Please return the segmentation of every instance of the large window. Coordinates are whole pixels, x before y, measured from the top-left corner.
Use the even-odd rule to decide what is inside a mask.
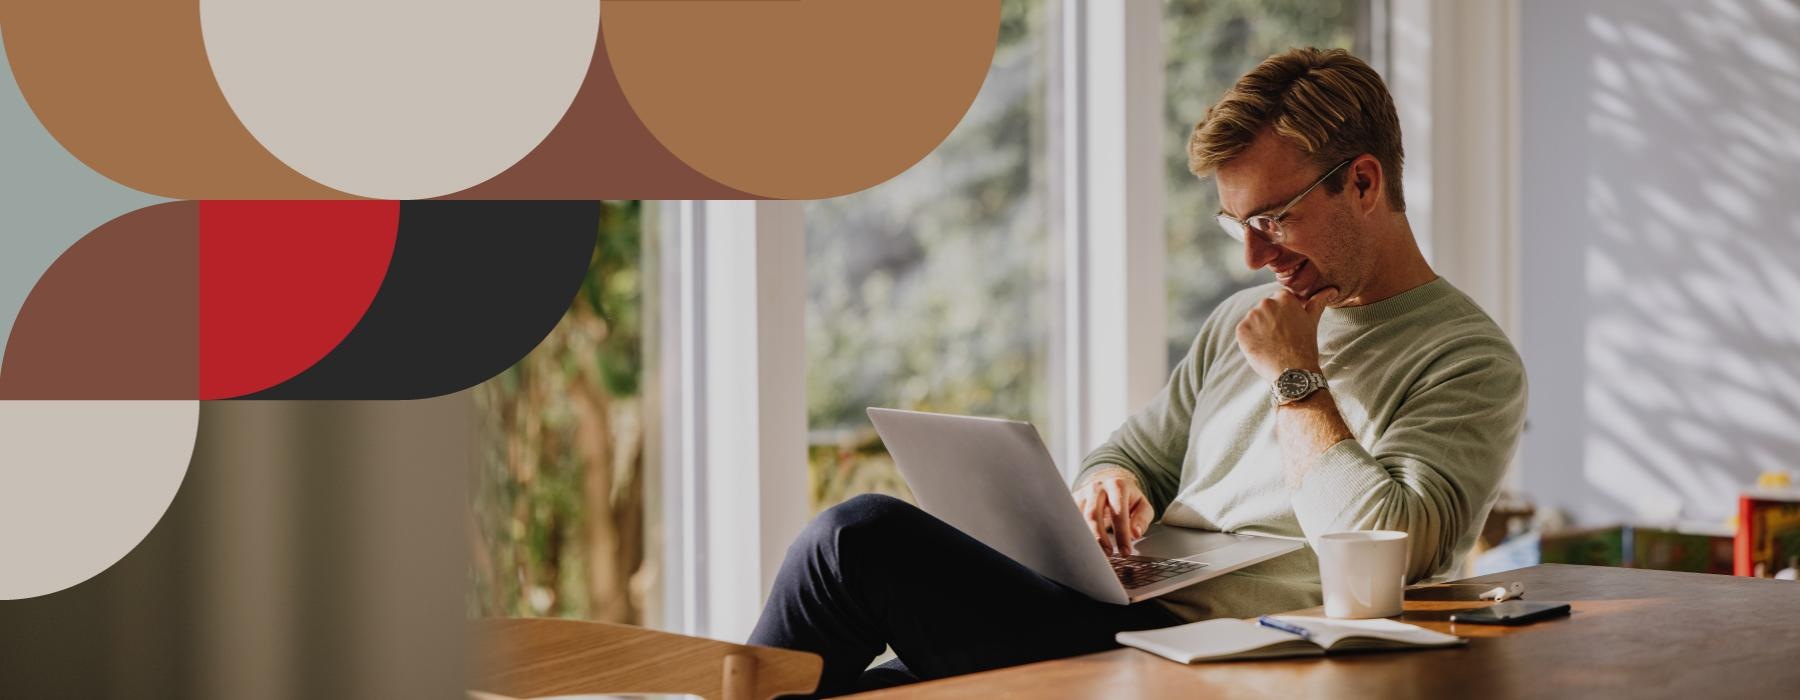
[[[1153,392],[1155,382],[1131,372],[1184,352],[1205,315],[1224,296],[1255,281],[1236,245],[1215,229],[1215,188],[1187,174],[1183,145],[1193,124],[1236,77],[1266,56],[1294,45],[1362,46],[1370,0],[1299,1],[1172,0],[1163,6],[1004,0],[996,51],[981,92],[953,133],[919,163],[886,183],[850,196],[809,203],[661,203],[662,222],[647,241],[638,202],[608,203],[590,276],[563,321],[529,357],[475,391],[485,419],[481,472],[473,485],[472,614],[575,617],[654,624],[732,639],[748,634],[768,580],[805,515],[867,491],[910,497],[864,413],[869,406],[1010,417],[1034,422],[1066,467]],[[1122,284],[1120,260],[1156,259],[1165,243],[1166,324],[1152,311],[1117,328],[1138,300],[1158,293]],[[1127,78],[1156,72],[1157,58],[1132,50],[1158,38],[1164,39],[1163,144],[1147,147],[1135,115],[1155,116],[1159,98]],[[1128,182],[1166,180],[1167,214],[1120,203],[1107,168],[1124,168]],[[651,373],[644,373],[646,312],[656,314]],[[805,258],[804,337],[792,276]],[[759,411],[749,428],[708,408]],[[732,364],[748,344],[758,347],[752,372]],[[1128,219],[1129,210],[1166,223],[1161,233]],[[1062,26],[1065,4],[1092,22]],[[646,272],[658,278],[654,303],[644,299]],[[793,381],[804,356],[805,391]],[[1085,343],[1122,334],[1127,343]],[[658,256],[646,269],[643,244]],[[756,275],[735,264],[752,258]]]
[[[646,517],[648,501],[645,426],[641,387],[644,348],[641,204],[630,202],[604,202],[594,257],[579,293],[556,328],[525,359],[473,390],[482,422],[476,475],[472,482],[471,614],[483,616],[557,616],[643,624],[657,599],[658,551],[645,546],[654,520]]]
[[[806,341],[810,484],[815,511],[863,491],[908,496],[863,412],[871,406],[1011,417],[1044,426],[1049,415],[1049,358],[1054,304],[1047,165],[1047,86],[1052,70],[1049,27],[1055,3],[1032,0],[1005,0],[994,62],[976,101],[953,133],[925,159],[893,180],[854,195],[809,204],[805,210],[807,285]]]
[[[1165,270],[1168,299],[1167,340],[1171,367],[1185,355],[1207,314],[1231,293],[1273,279],[1267,272],[1245,269],[1243,247],[1221,232],[1212,218],[1219,208],[1216,189],[1210,181],[1199,181],[1188,171],[1185,145],[1195,124],[1237,78],[1267,57],[1296,46],[1345,47],[1367,58],[1371,3],[1379,0],[1168,0],[1164,12],[1166,123],[1167,260]]]

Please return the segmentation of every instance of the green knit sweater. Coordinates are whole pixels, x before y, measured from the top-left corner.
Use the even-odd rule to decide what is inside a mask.
[[[1332,397],[1355,439],[1338,442],[1314,459],[1297,490],[1287,487],[1268,382],[1251,369],[1235,342],[1235,327],[1256,303],[1278,289],[1271,283],[1230,296],[1206,321],[1192,348],[1158,396],[1084,460],[1083,470],[1118,465],[1135,474],[1162,521],[1171,525],[1299,539],[1350,529],[1394,529],[1410,533],[1409,581],[1441,578],[1455,572],[1476,539],[1515,448],[1523,420],[1526,386],[1524,366],[1504,333],[1471,299],[1441,278],[1371,305],[1325,310],[1318,331],[1321,366]],[[1321,604],[1317,558],[1310,547],[1169,594],[1158,600],[1182,618],[1245,617]]]

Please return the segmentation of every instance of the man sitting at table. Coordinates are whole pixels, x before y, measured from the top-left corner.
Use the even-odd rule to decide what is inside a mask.
[[[1342,50],[1295,49],[1270,58],[1241,78],[1195,128],[1187,146],[1192,172],[1214,179],[1223,208],[1216,222],[1243,244],[1246,266],[1273,270],[1276,281],[1231,296],[1214,311],[1158,396],[1086,458],[1073,494],[1102,548],[1121,551],[1155,519],[1178,526],[1296,538],[1349,529],[1389,529],[1409,532],[1409,581],[1451,574],[1474,542],[1516,445],[1523,418],[1526,373],[1508,338],[1474,302],[1432,271],[1414,241],[1401,194],[1402,138],[1393,102],[1377,72]],[[821,514],[791,547],[750,643],[813,651],[825,658],[820,694],[836,694],[883,682],[884,671],[932,678],[1112,648],[1114,633],[1221,616],[1245,617],[1320,604],[1318,562],[1310,547],[1132,606],[1104,604],[1047,579],[896,498],[864,495]],[[886,646],[899,661],[864,673]],[[1272,387],[1286,384],[1289,397],[1271,399]]]

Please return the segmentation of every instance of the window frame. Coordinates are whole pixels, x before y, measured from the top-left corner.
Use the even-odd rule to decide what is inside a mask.
[[[664,602],[658,626],[690,634],[731,639],[748,637],[788,546],[799,533],[810,510],[807,499],[804,364],[805,254],[801,202],[735,200],[658,202],[658,289],[662,295],[653,352],[660,358],[655,379],[658,423],[653,430],[664,473],[660,490],[664,557]]]
[[[1052,332],[1059,348],[1055,370],[1061,379],[1053,389],[1059,441],[1051,450],[1066,478],[1076,477],[1082,459],[1130,415],[1150,401],[1166,380],[1164,353],[1163,221],[1165,201],[1162,171],[1163,48],[1161,38],[1162,2],[1097,2],[1061,0],[1061,85],[1053,92],[1061,108],[1063,157],[1051,166],[1060,169],[1063,284],[1061,326]]]

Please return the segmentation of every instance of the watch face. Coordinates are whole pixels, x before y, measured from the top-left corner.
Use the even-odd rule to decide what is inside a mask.
[[[1312,384],[1307,374],[1303,370],[1291,369],[1283,372],[1276,380],[1276,387],[1282,396],[1292,399],[1302,397],[1309,393],[1312,388]]]

